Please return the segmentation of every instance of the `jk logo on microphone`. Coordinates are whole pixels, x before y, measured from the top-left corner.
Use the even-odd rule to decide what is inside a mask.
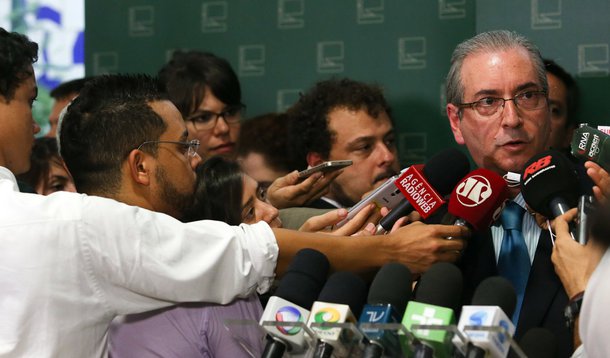
[[[469,177],[458,185],[456,189],[457,198],[461,204],[467,207],[473,207],[479,205],[492,195],[492,190],[489,181],[485,177],[478,175],[474,175]]]

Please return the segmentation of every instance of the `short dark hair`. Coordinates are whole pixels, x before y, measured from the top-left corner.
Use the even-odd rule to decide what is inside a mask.
[[[77,94],[81,91],[84,86],[92,77],[85,77],[81,78],[72,80],[61,83],[50,92],[50,96],[55,99],[62,99],[72,95],[73,94]]]
[[[365,110],[371,117],[376,118],[384,111],[391,119],[391,110],[383,94],[381,87],[344,78],[326,80],[317,83],[306,93],[301,96],[297,103],[292,106],[287,112],[290,118],[289,135],[295,159],[302,158],[303,161],[309,152],[316,152],[321,154],[323,158],[328,158],[332,144],[332,134],[328,127],[328,115],[335,109],[344,108],[350,110]]]
[[[577,127],[579,121],[578,120],[577,115],[579,107],[579,95],[580,97],[579,89],[575,80],[568,72],[554,61],[550,59],[543,59],[544,65],[547,72],[555,76],[566,86],[567,112],[567,120],[565,124],[566,128],[573,127]]]
[[[16,90],[23,81],[35,74],[30,70],[30,66],[37,61],[37,57],[38,47],[37,43],[30,41],[25,35],[14,32],[9,32],[0,27],[0,94],[8,103],[12,100]]]
[[[243,222],[241,212],[242,206],[243,184],[243,173],[236,162],[225,158],[221,156],[213,156],[197,167],[196,171],[197,175],[197,181],[194,199],[194,204],[184,217],[183,221],[208,220],[216,220],[225,222],[231,225],[238,225]]]
[[[169,62],[161,68],[158,74],[165,87],[170,99],[185,118],[195,111],[200,105],[203,100],[206,86],[211,90],[212,94],[228,106],[236,106],[241,105],[241,89],[238,78],[228,61],[211,53],[196,51],[185,52],[181,51],[176,51]]]
[[[240,128],[239,140],[237,146],[237,156],[246,157],[250,153],[259,153],[265,158],[266,164],[277,171],[289,172],[307,165],[304,157],[296,161],[286,154],[290,146],[288,140],[288,135],[289,117],[284,113],[267,113],[247,120],[243,122]]]
[[[65,114],[60,120],[58,131],[60,153],[73,177],[77,191],[87,193],[113,194],[120,188],[122,164],[131,151],[145,141],[157,140],[167,127],[166,123],[150,106],[150,102],[168,99],[158,80],[146,75],[104,75],[93,79],[86,84],[77,98],[69,105]],[[156,156],[156,146],[151,145],[146,148]]]
[[[32,152],[30,158],[30,169],[25,173],[18,175],[16,179],[27,183],[33,188],[35,188],[41,180],[46,184],[48,179],[48,175],[51,167],[51,161],[55,159],[61,163],[61,159],[58,150],[56,138],[42,137],[36,139],[32,148]]]

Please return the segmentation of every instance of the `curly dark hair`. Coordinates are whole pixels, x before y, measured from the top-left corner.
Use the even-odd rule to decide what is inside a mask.
[[[0,27],[0,94],[7,102],[12,100],[16,90],[23,81],[35,74],[30,70],[30,66],[37,61],[37,57],[38,47],[37,43],[31,41],[24,35],[14,32],[9,32]]]
[[[168,126],[164,121],[150,106],[150,102],[168,99],[158,79],[145,75],[105,75],[96,77],[87,83],[77,98],[69,105],[65,114],[59,124],[58,133],[60,153],[73,177],[77,191],[92,194],[113,194],[119,189],[121,180],[121,166],[130,152],[144,142],[157,140]],[[145,147],[151,154],[156,155],[156,146],[152,144]]]
[[[324,158],[328,158],[332,144],[333,135],[328,128],[328,114],[334,110],[340,108],[357,111],[364,110],[373,118],[378,118],[381,113],[385,112],[391,118],[391,110],[383,94],[381,87],[345,78],[341,79],[332,79],[319,82],[299,99],[287,112],[290,121],[289,128],[289,140],[292,144],[291,149],[291,155],[303,164],[308,152],[317,152]]]
[[[203,100],[206,86],[210,88],[212,94],[228,106],[236,106],[241,105],[241,89],[238,78],[228,61],[211,53],[196,51],[176,51],[168,63],[161,68],[158,75],[166,90],[171,100],[185,118],[195,111],[200,105]]]
[[[267,164],[272,168],[277,171],[289,172],[307,165],[304,158],[299,158],[295,162],[290,156],[286,154],[289,147],[288,136],[289,117],[284,113],[268,113],[247,120],[241,124],[239,139],[237,146],[237,152],[238,156],[244,157],[251,153],[259,153],[264,157]]]

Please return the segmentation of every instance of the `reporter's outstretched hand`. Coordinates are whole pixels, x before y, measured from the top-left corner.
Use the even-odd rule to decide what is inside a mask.
[[[282,177],[276,179],[269,187],[267,191],[267,200],[274,206],[279,209],[302,206],[322,197],[328,191],[328,185],[343,171],[339,170],[334,172],[324,174],[317,172],[299,183],[298,171],[294,171]]]
[[[384,237],[389,241],[387,247],[390,247],[395,257],[395,261],[403,263],[415,274],[420,274],[424,272],[433,264],[437,262],[455,262],[461,255],[462,250],[465,248],[465,239],[471,235],[470,231],[467,227],[452,225],[429,225],[418,221],[399,228]],[[448,241],[447,237],[453,237],[454,239]]]
[[[593,191],[594,196],[599,202],[603,204],[608,202],[608,198],[610,198],[610,174],[600,166],[596,163],[591,161],[587,161],[584,166],[587,170],[587,174],[592,180],[594,184]]]
[[[338,236],[365,235],[375,235],[376,225],[381,218],[381,214],[374,204],[370,204],[359,211],[356,215],[340,228],[334,229],[331,227],[347,217],[348,211],[344,209],[333,210],[321,215],[311,217],[301,226],[300,231],[314,232],[325,231],[326,233]]]
[[[562,215],[554,219],[551,225],[555,234],[555,243],[551,257],[555,270],[563,285],[568,297],[572,297],[578,293],[584,291],[590,277],[600,259],[603,254],[604,250],[593,242],[589,242],[585,245],[581,245],[571,237],[568,223],[574,220],[577,214],[577,209],[573,208]]]

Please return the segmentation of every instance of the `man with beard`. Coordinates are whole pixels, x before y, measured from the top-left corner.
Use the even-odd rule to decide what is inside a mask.
[[[353,206],[368,192],[380,185],[387,179],[399,171],[399,165],[395,140],[395,135],[389,107],[379,87],[347,79],[333,79],[319,82],[299,99],[297,103],[287,111],[290,118],[290,136],[295,156],[301,160],[305,159],[309,166],[314,166],[328,160],[352,160],[353,164],[345,169],[330,185],[328,193],[319,200],[307,206],[321,208],[343,208]]]

